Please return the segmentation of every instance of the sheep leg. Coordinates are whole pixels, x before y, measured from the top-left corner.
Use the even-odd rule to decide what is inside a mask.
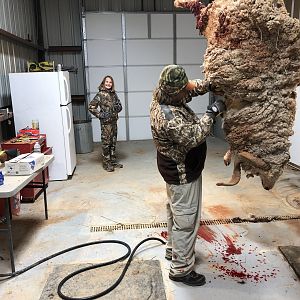
[[[229,182],[225,183],[224,182],[220,182],[215,185],[220,186],[233,186],[239,183],[241,176],[241,160],[237,157],[236,156],[234,163],[234,168],[232,176]]]
[[[269,168],[269,167],[262,159],[257,157],[250,153],[245,151],[243,151],[239,153],[238,152],[238,156],[241,160],[246,161],[250,164],[256,168],[263,170],[268,170]]]
[[[259,170],[259,175],[261,179],[264,189],[268,190],[272,189],[276,181],[276,179],[274,178],[270,178],[268,177],[266,171],[270,170],[270,166],[261,159],[248,152],[244,151],[241,152],[237,154],[240,160],[246,162],[251,165],[255,168]]]

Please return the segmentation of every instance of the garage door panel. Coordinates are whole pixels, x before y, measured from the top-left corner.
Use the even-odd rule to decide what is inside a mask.
[[[96,93],[101,82],[103,78],[107,75],[109,75],[113,77],[115,83],[115,87],[116,91],[123,92],[124,92],[124,82],[123,67],[91,67],[87,69],[89,81],[89,89],[91,93]]]
[[[122,31],[121,14],[116,14],[110,13],[106,14],[102,13],[86,13],[85,21],[86,27],[86,39],[99,39],[103,38],[118,39],[122,39]]]
[[[206,40],[202,39],[183,39],[181,40],[179,39],[176,41],[177,45],[177,63],[180,64],[195,64],[199,65],[203,64],[204,60],[204,55],[207,47],[207,43]],[[194,50],[196,49],[197,51]]]
[[[127,68],[128,80],[128,90],[131,91],[151,91],[157,86],[159,78],[160,73],[163,67],[164,66],[145,66],[141,67],[129,67]]]
[[[90,101],[96,94],[100,83],[104,76],[110,75],[114,78],[117,92],[123,106],[118,125],[119,130],[118,135],[118,140],[135,140],[152,139],[149,116],[153,90],[157,87],[160,74],[164,66],[176,62],[184,67],[189,79],[204,79],[202,64],[207,45],[206,39],[200,37],[195,27],[194,18],[189,14],[178,14],[174,17],[173,13],[123,13],[86,13],[86,33],[85,48],[87,88]],[[204,113],[209,102],[209,94],[193,98],[189,105],[199,117]],[[100,141],[100,127],[99,120],[92,118],[94,141]],[[174,30],[176,30],[176,39],[174,43]],[[173,25],[175,19],[177,23]]]
[[[171,64],[173,60],[173,40],[127,40],[127,61],[128,65],[144,65]]]
[[[186,65],[182,64],[183,68],[184,68],[189,79],[204,79],[205,77],[204,73],[203,72],[203,67],[199,65]]]
[[[129,121],[130,139],[131,140],[135,140],[152,139],[151,129],[150,124],[150,118],[148,117],[135,117],[137,118],[132,117]]]
[[[126,38],[147,38],[148,36],[148,29],[147,14],[125,14],[126,34]]]
[[[154,38],[173,38],[173,15],[171,14],[151,14],[151,37]]]
[[[208,93],[202,96],[194,97],[192,101],[188,103],[188,104],[196,114],[201,114],[205,113],[206,110],[209,102],[209,95]]]
[[[195,18],[191,17],[191,15],[189,14],[177,14],[176,17],[176,22],[177,38],[200,38],[199,35],[199,30],[197,29],[196,28]]]
[[[87,43],[87,57],[89,66],[101,66],[114,65],[118,66],[119,65],[123,65],[122,41],[118,40],[119,41],[101,40],[88,40]]]
[[[129,115],[134,117],[139,116],[149,116],[150,105],[152,98],[152,92],[138,92],[134,93],[128,93],[128,103]]]

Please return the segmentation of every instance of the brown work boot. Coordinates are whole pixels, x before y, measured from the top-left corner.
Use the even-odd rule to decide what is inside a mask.
[[[104,163],[103,166],[104,170],[106,170],[108,172],[113,172],[114,170],[114,166],[112,164],[108,163]]]

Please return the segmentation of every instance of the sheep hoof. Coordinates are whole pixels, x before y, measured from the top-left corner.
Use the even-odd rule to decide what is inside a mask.
[[[223,158],[224,162],[225,165],[228,166],[230,165],[232,156],[232,151],[230,150],[228,150],[225,154]]]
[[[226,183],[227,182],[221,182],[215,184],[218,186],[233,186],[238,184],[240,180],[240,176],[239,178],[231,178],[231,180],[230,181]]]

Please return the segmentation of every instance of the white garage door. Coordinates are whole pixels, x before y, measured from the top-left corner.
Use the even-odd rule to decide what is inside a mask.
[[[89,101],[94,97],[97,92],[99,84],[104,76],[110,75],[114,78],[116,89],[123,106],[118,125],[118,140],[136,140],[151,139],[149,108],[153,90],[157,84],[161,70],[166,65],[176,63],[181,65],[185,68],[189,78],[203,78],[202,69],[203,57],[206,47],[206,40],[199,35],[195,29],[195,22],[192,14],[152,13],[86,13],[84,20],[85,34],[84,42],[87,86]],[[199,115],[203,113],[209,101],[208,94],[194,100],[191,104],[192,109]],[[100,127],[98,119],[92,118],[94,142],[100,141]]]

